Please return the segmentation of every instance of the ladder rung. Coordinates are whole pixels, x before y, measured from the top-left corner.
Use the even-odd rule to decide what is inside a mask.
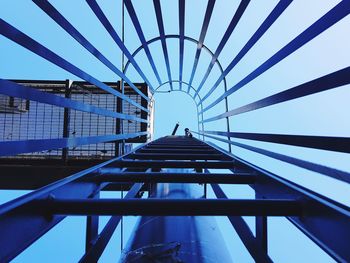
[[[214,149],[206,145],[177,145],[173,144],[175,145],[148,145],[144,148],[147,149],[156,149],[160,148],[164,149]]]
[[[113,168],[109,169],[105,168],[100,170],[98,175],[94,177],[88,179],[97,182],[131,182],[160,183],[207,183],[230,184],[254,184],[256,180],[256,175],[244,173],[236,174],[224,174],[212,173],[208,174],[204,173],[172,173],[152,172],[148,173],[136,172],[128,172],[120,173],[119,170],[113,173]]]
[[[217,153],[217,151],[213,149],[174,149],[158,148],[160,149],[146,148],[142,148],[144,149],[140,149],[135,153],[186,153],[199,154],[208,153],[206,154],[213,153]]]
[[[127,156],[128,159],[157,160],[230,160],[225,156],[221,154],[186,154],[179,153],[173,154],[166,153],[168,154],[150,153],[135,153]]]
[[[301,201],[278,199],[263,199],[253,200],[237,199],[235,200],[221,199],[160,199],[150,198],[152,199],[127,199],[123,200],[113,199],[62,199],[40,200],[33,203],[33,209],[38,208],[41,212],[45,211],[51,214],[66,215],[143,215],[166,216],[174,215],[179,216],[212,215],[245,216],[298,216],[302,215],[302,205]]]
[[[115,161],[112,165],[115,167],[122,167],[145,168],[204,168],[231,169],[241,165],[233,161],[207,162],[208,161],[158,161],[150,160],[146,161],[132,160],[122,160],[120,161]]]

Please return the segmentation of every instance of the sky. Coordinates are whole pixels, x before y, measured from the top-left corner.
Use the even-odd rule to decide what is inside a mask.
[[[350,89],[347,85],[335,89],[236,116],[230,118],[230,131],[333,136],[349,137],[350,127],[348,120]],[[349,66],[350,56],[348,51],[349,41],[350,15],[342,20],[302,47],[228,98],[228,108],[233,109],[343,68]],[[102,64],[29,0],[0,1],[0,18],[14,26],[93,76],[103,81],[119,81],[119,77]],[[227,88],[232,87],[337,4],[340,0],[295,0],[278,19],[258,42],[226,77]],[[147,77],[159,92],[155,94],[155,138],[170,134],[176,123],[180,123],[179,134],[186,128],[198,131],[197,107],[191,96],[183,92],[170,90],[161,43],[153,42],[149,47],[163,84],[159,85],[143,49],[135,58]],[[83,254],[84,218],[71,217],[16,258],[15,262],[45,262],[49,257],[51,262],[61,262],[63,254],[69,262],[75,262]],[[298,231],[285,218],[269,218],[269,255],[277,262],[332,262],[331,258]],[[0,78],[11,79],[78,79],[78,78],[6,39],[0,35]],[[233,153],[285,178],[289,179],[349,206],[349,186],[337,180],[262,156],[234,146]],[[97,48],[120,69],[122,53],[83,0],[71,1],[50,0],[52,4]],[[252,0],[247,9],[218,58],[223,68],[225,69],[277,3],[277,0]],[[236,141],[343,170],[350,172],[350,159],[348,154],[238,139]],[[215,5],[204,43],[211,51],[215,51],[239,3],[235,0],[218,0]],[[198,40],[206,6],[206,1],[187,0],[186,4],[185,23],[185,35]],[[133,0],[146,40],[159,36],[152,0]],[[239,262],[253,262],[225,218],[218,218],[224,238],[231,249],[233,259]],[[162,0],[161,4],[164,20],[165,34],[179,34],[177,1]],[[99,3],[117,32],[121,36],[121,1],[101,0]],[[167,39],[171,73],[174,80],[179,80],[179,43],[177,39]],[[185,40],[183,80],[189,82],[197,44]],[[125,44],[131,52],[137,49],[141,44],[126,11],[125,16]],[[211,54],[202,49],[192,87],[198,87],[211,60]],[[114,262],[119,254],[120,241],[117,230],[101,262]],[[233,198],[253,198],[253,192],[250,188],[242,186],[225,187],[226,193]],[[199,94],[202,98],[220,76],[220,67],[216,64]],[[207,123],[204,130],[226,131],[226,119]],[[203,118],[208,118],[224,112],[226,104],[222,101],[206,112]],[[214,92],[202,105],[207,106],[224,92],[224,86],[222,81]],[[134,82],[144,81],[131,65],[126,74]],[[125,242],[136,218],[130,218],[125,221]],[[0,197],[3,201],[21,192],[8,193],[2,192]],[[245,218],[253,230],[253,218]],[[216,141],[219,146],[227,149],[227,145]],[[57,243],[65,253],[56,250]],[[174,90],[179,89],[179,83],[174,83]],[[103,193],[108,196],[117,193]]]

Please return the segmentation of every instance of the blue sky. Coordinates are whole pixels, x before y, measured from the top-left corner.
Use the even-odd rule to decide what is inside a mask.
[[[231,131],[334,136],[350,136],[350,125],[348,119],[350,90],[348,85],[332,90],[232,117],[230,121]],[[350,42],[349,34],[350,16],[348,16],[229,97],[229,110],[268,96],[321,76],[349,66],[350,56],[348,49]],[[0,2],[0,17],[74,64],[102,81],[118,81],[118,77],[83,48],[34,4],[28,0],[14,0]],[[233,86],[265,61],[339,2],[335,0],[295,0],[286,10],[277,21],[227,76],[228,89]],[[16,262],[29,262],[62,261],[62,255],[71,256],[67,261],[75,262],[83,252],[84,218],[77,217],[69,219],[17,258]],[[79,79],[8,40],[0,35],[0,77],[11,79]],[[333,262],[330,258],[300,233],[283,218],[269,218],[270,256],[278,262]],[[350,204],[348,184],[238,148],[233,146],[234,153],[282,176],[348,205]],[[52,4],[85,36],[107,57],[120,68],[121,64],[121,52],[84,1],[69,1],[51,0]],[[170,134],[176,122],[180,123],[179,133],[186,127],[197,131],[197,116],[196,107],[191,97],[183,92],[155,93],[155,138]],[[277,0],[252,0],[219,57],[220,62],[225,69],[277,3]],[[236,141],[333,167],[350,172],[350,158],[347,154],[243,140]],[[218,0],[215,5],[204,44],[214,52],[240,2],[234,0]],[[198,39],[206,6],[206,1],[187,0],[186,4],[185,35]],[[153,7],[152,0],[134,0],[133,2],[147,40],[159,35]],[[232,257],[240,262],[251,262],[250,258],[228,223],[221,217],[222,231],[232,251]],[[177,1],[162,0],[161,5],[164,18],[165,34],[178,34],[178,24]],[[121,34],[121,2],[113,0],[98,1],[117,32]],[[132,53],[141,44],[126,11],[125,26],[125,44]],[[168,80],[160,41],[149,46],[163,82]],[[185,41],[184,62],[184,81],[189,80],[197,44]],[[172,75],[177,79],[179,74],[178,39],[167,40]],[[202,51],[193,83],[194,87],[199,86],[211,58],[207,52]],[[153,85],[157,87],[157,81],[143,49],[135,58]],[[241,186],[226,187],[226,192],[233,198],[253,198],[250,188]],[[117,233],[101,262],[115,262],[120,244]],[[218,78],[221,70],[215,65],[199,95],[204,96]],[[205,124],[205,130],[226,130],[226,120],[220,120]],[[220,102],[205,114],[206,119],[224,112],[224,103]],[[222,82],[204,104],[208,105],[224,92]],[[135,82],[143,80],[131,66],[126,75]],[[158,91],[166,91],[171,88],[166,83]],[[58,243],[65,253],[54,250]],[[126,232],[131,231],[131,223],[126,226]],[[253,229],[251,217],[246,220]],[[298,249],[306,253],[297,254]],[[173,88],[177,89],[179,85],[175,83]],[[217,144],[227,149],[223,143]],[[3,192],[2,199],[6,198]]]

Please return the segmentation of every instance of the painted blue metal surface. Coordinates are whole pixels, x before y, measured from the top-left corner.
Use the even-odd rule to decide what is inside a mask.
[[[22,153],[34,152],[51,150],[56,149],[67,147],[75,147],[80,145],[93,144],[105,142],[109,142],[130,139],[128,138],[133,138],[148,134],[148,132],[138,132],[140,133],[120,134],[115,134],[98,136],[66,138],[50,139],[27,140],[19,141],[6,141],[0,142],[0,156],[5,156],[14,155]]]
[[[50,215],[41,210],[37,211],[31,211],[31,204],[36,201],[54,198],[65,198],[69,197],[74,198],[88,198],[93,194],[101,190],[97,183],[85,181],[82,180],[97,172],[101,168],[111,164],[117,160],[121,159],[125,156],[120,156],[77,173],[15,199],[4,204],[0,205],[0,227],[2,235],[0,235],[0,260],[3,262],[8,262],[20,253],[62,220],[66,217],[60,216]],[[142,146],[138,146],[133,151],[138,150]],[[107,235],[102,237],[107,239]],[[100,250],[100,247],[95,250]],[[99,241],[99,243],[104,241]]]
[[[147,49],[150,44],[163,39],[165,40],[167,39],[178,38],[180,42],[181,40],[181,35],[180,35],[168,34],[170,35],[159,36],[151,39],[147,41],[145,45],[143,44],[140,46],[133,52],[132,57],[135,57],[143,48],[144,50],[147,45]],[[199,41],[195,39],[188,36],[183,36],[183,39],[190,42],[195,43],[198,47]],[[212,58],[214,57],[214,53],[203,43],[202,48],[210,54]],[[214,63],[218,66],[221,73],[223,75],[224,71],[220,62],[217,58]],[[125,68],[125,72],[127,71],[129,64],[130,66],[130,61],[127,61]],[[224,76],[223,80],[225,89],[227,88],[226,78]],[[184,83],[179,80],[180,86],[181,88],[181,84]],[[197,103],[198,106],[201,103]],[[179,65],[181,66],[181,62]],[[157,90],[157,89],[158,88],[154,89]],[[198,94],[197,97],[199,96]]]
[[[350,183],[350,173],[333,168],[311,162],[281,154],[245,144],[236,142],[202,133],[205,136],[209,138],[243,148],[254,152],[259,153],[278,160],[312,171],[318,173],[331,177],[344,182]]]
[[[305,147],[324,150],[342,152],[346,153],[350,153],[350,137],[313,136],[307,135],[299,135],[277,134],[249,133],[237,132],[233,132],[209,131],[205,131],[204,133],[217,135],[235,138],[268,142],[288,145]]]
[[[39,200],[32,204],[31,208],[35,211],[40,209],[50,214],[61,215],[120,215],[135,216],[139,215],[146,216],[222,216],[295,216],[302,216],[304,211],[303,207],[304,203],[300,201],[289,198],[279,199],[259,199],[255,200],[239,199],[230,200],[214,199],[196,199],[186,200],[175,198],[159,198],[122,200],[109,198],[98,199],[64,198],[56,198],[52,200]],[[168,189],[177,184],[172,182]]]
[[[111,238],[114,233],[115,230],[119,224],[122,218],[122,216],[112,216],[108,221],[107,223],[101,232],[98,236],[96,240],[93,241],[93,244],[91,244],[91,248],[86,252],[79,262],[85,262],[87,263],[92,262],[96,262],[98,261]],[[125,196],[124,199],[135,198],[138,194],[140,191],[143,185],[143,183],[135,183]]]
[[[274,198],[293,197],[299,200],[304,200],[304,215],[299,217],[287,217],[287,219],[297,226],[297,227],[320,247],[338,262],[348,262],[350,259],[350,253],[347,240],[350,236],[350,208],[347,206],[295,183],[280,176],[267,171],[260,167],[246,161],[232,154],[209,142],[208,144],[232,157],[237,161],[250,167],[257,173],[261,180],[255,184],[250,186],[261,196],[265,198]]]
[[[225,210],[227,214],[238,215],[252,214],[257,215],[284,215],[328,253],[338,261],[348,261],[350,255],[346,246],[350,231],[350,211],[348,207],[294,183],[277,175],[270,173],[231,154],[228,154],[215,145],[201,142],[197,139],[171,136],[134,149],[133,153],[89,169],[22,197],[0,207],[0,228],[6,225],[11,232],[18,223],[30,230],[27,235],[15,235],[10,241],[0,238],[0,244],[6,244],[1,255],[3,259],[10,259],[60,221],[67,214],[148,214],[172,214],[183,215],[208,212],[218,214]],[[238,169],[244,169],[257,176],[250,185],[264,199],[250,200],[193,200],[192,185],[179,184],[181,189],[192,189],[188,192],[180,190],[173,184],[158,184],[158,188],[151,187],[150,192],[155,199],[138,201],[94,200],[86,199],[92,192],[100,190],[112,180],[102,175],[110,174],[110,178],[115,174],[122,175],[125,167],[141,169],[169,167],[185,167],[194,169],[209,168],[231,168],[234,176]],[[211,258],[217,263],[217,257],[222,257],[222,245],[217,247],[209,244],[218,244],[220,239],[208,233],[208,227],[212,224],[208,221],[191,217],[157,217],[149,222],[147,219],[136,232],[124,258],[146,259],[140,251],[144,251],[148,255],[157,258],[160,254],[165,257],[180,257],[192,254],[180,253],[193,250],[198,260],[203,256]],[[260,262],[270,262],[260,238],[253,236],[243,219],[228,217],[253,258]],[[115,215],[97,240],[90,248],[92,252],[88,252],[83,258],[83,262],[89,262],[89,255],[94,259],[99,258],[119,220],[119,216]],[[162,162],[133,160],[134,155],[144,151],[156,153],[160,150],[173,151],[183,157],[183,161],[168,161],[166,153]],[[234,160],[229,162],[220,161],[220,156],[216,161],[198,162],[190,162],[183,152],[202,151],[214,151]],[[214,191],[219,198],[225,198],[225,195],[217,185],[213,185]],[[174,227],[174,223],[187,227],[183,233]],[[185,240],[195,240],[196,246],[188,247]],[[186,202],[177,200],[184,197],[191,199]],[[145,234],[154,231],[153,223],[157,230],[153,235]],[[235,205],[235,209],[228,210],[227,205]],[[169,238],[178,242],[175,247]],[[207,202],[213,205],[208,211]],[[213,211],[214,206],[223,210]],[[195,224],[196,233],[191,230]],[[45,222],[43,229],[38,228]],[[175,172],[167,169],[163,172]],[[164,231],[158,230],[164,225]],[[95,181],[100,176],[102,181]],[[218,203],[227,204],[221,207]],[[92,177],[85,177],[94,173]],[[121,206],[116,209],[115,204]],[[188,176],[192,173],[187,170]],[[163,205],[164,209],[158,209]]]
[[[220,96],[213,102],[204,109],[204,111],[208,110],[214,106],[226,97],[237,91],[250,82],[272,67],[291,54],[307,43],[326,30],[335,24],[350,13],[350,1],[342,1],[338,4],[310,26],[281,49],[252,72],[232,87],[226,92]],[[207,97],[202,99],[204,102],[207,98]]]
[[[228,216],[228,218],[235,230],[238,235],[249,252],[255,261],[256,262],[273,262],[269,257],[266,252],[264,252],[260,245],[258,243],[256,238],[243,218],[238,216]],[[226,199],[228,199],[226,195],[223,191],[218,184],[211,184],[213,190],[217,198]]]
[[[200,91],[201,90],[211,71],[218,57],[229,39],[231,35],[241,18],[247,7],[250,2],[250,0],[242,0],[236,11],[221,40],[217,48],[205,74],[196,91],[195,96],[197,96]]]
[[[123,73],[116,67],[84,37],[47,1],[33,0],[38,5],[75,39],[103,63],[127,82],[144,98],[148,100],[125,75],[130,62],[153,91],[166,83],[179,82],[181,91],[189,93],[191,89],[195,90],[193,99],[200,98],[197,103],[198,119],[201,114],[202,131],[197,134],[257,153],[349,183],[349,173],[318,164],[229,140],[235,138],[297,146],[346,153],[350,152],[350,137],[340,137],[275,134],[241,133],[226,131],[208,131],[204,129],[204,123],[226,118],[228,126],[230,117],[349,84],[349,67],[340,70],[235,109],[229,110],[227,98],[332,26],[350,13],[350,1],[342,1],[243,79],[227,90],[225,77],[239,62],[276,21],[293,0],[281,0],[224,71],[217,59],[250,2],[242,0],[215,52],[211,51],[203,44],[215,2],[209,0],[198,41],[185,35],[185,0],[179,0],[179,35],[165,35],[160,0],[153,0],[160,37],[146,40],[131,0],[126,0],[125,4],[142,45],[132,54],[128,50],[95,0],[87,0],[91,9],[129,60]],[[108,208],[116,203],[126,205],[128,201],[115,202],[115,200],[90,200],[91,196],[98,197],[98,192],[115,179],[101,176],[98,181],[98,169],[114,174],[130,169],[148,171],[152,169],[157,171],[164,167],[197,169],[197,174],[208,168],[218,169],[229,168],[234,175],[242,171],[254,176],[254,180],[248,182],[256,194],[256,204],[261,204],[265,201],[287,199],[299,207],[302,202],[302,213],[286,209],[283,214],[298,228],[338,262],[350,262],[350,253],[348,248],[350,233],[350,209],[346,206],[235,156],[210,143],[206,144],[195,139],[191,141],[182,137],[168,137],[134,150],[133,153],[91,168],[0,206],[0,260],[6,262],[14,257],[64,218],[61,214],[76,214],[93,215],[96,222],[97,214],[108,213],[98,208],[99,202]],[[177,218],[173,217],[155,218],[150,224],[145,216],[144,223],[136,230],[143,235],[135,235],[125,259],[148,255],[153,261],[159,257],[177,260],[181,258],[181,251],[192,251],[187,260],[191,262],[203,262],[203,256],[215,258],[214,262],[229,262],[226,254],[217,256],[220,247],[204,245],[200,241],[220,240],[209,235],[211,222],[188,217]],[[78,68],[9,24],[0,19],[0,34],[75,75],[147,112],[147,109]],[[136,117],[114,112],[24,87],[4,80],[0,80],[0,93],[11,96],[111,117],[143,122],[147,121]],[[73,138],[0,142],[0,155],[14,154],[125,139],[146,134],[140,133]],[[247,249],[257,262],[272,262],[267,253],[267,217],[256,217],[256,236],[252,233],[242,218],[229,216],[229,219]],[[81,262],[97,261],[122,217],[117,215],[112,217],[96,240],[91,243]],[[179,80],[172,79],[166,42],[168,38],[179,38]],[[169,81],[162,82],[148,46],[159,39],[161,43]],[[195,42],[197,47],[189,83],[183,80],[184,40]],[[154,89],[133,57],[143,48],[160,86]],[[192,85],[202,48],[207,49],[213,58],[197,90]],[[202,99],[198,96],[216,62],[220,68],[222,74]],[[171,184],[158,184],[158,189],[163,193],[162,198],[172,197],[172,189],[176,195],[189,193]],[[204,120],[202,114],[225,99],[226,112]],[[203,102],[208,100],[219,85],[224,80],[225,92],[203,109]],[[133,186],[126,197],[135,197],[141,189],[142,183]],[[213,189],[218,198],[228,198],[218,185],[212,184]],[[178,200],[152,201],[156,204],[179,204]],[[188,200],[186,207],[190,204],[207,204],[211,201],[192,202]],[[166,207],[163,214],[174,212],[175,207]],[[194,246],[190,247],[184,240],[194,240]],[[257,208],[254,215],[267,215]],[[157,186],[148,190],[157,196]],[[97,230],[95,224],[90,226],[91,233]],[[84,205],[97,204],[96,210]],[[47,206],[52,203],[59,214]],[[210,175],[201,179],[210,182]],[[124,206],[125,214],[129,214],[128,207]],[[77,203],[85,206],[76,208]],[[181,85],[188,85],[187,91]],[[139,205],[138,200],[130,202]],[[188,186],[181,183],[184,190]],[[46,210],[38,212],[38,207]],[[115,208],[110,213],[117,213]],[[192,159],[206,159],[201,161]],[[179,240],[173,243],[174,238]]]
[[[124,252],[120,262],[158,262],[161,260],[164,262],[231,262],[226,246],[221,236],[215,221],[213,217],[168,216],[164,217],[154,216],[145,216],[140,219]],[[176,198],[180,200],[191,200],[202,197],[203,186],[191,184],[157,184],[152,192],[150,200],[157,198],[168,200]],[[180,170],[177,169],[173,170],[168,170],[168,172]]]
[[[160,0],[153,0],[154,9],[155,9],[156,16],[158,27],[159,32],[161,39],[161,43],[164,57],[165,61],[168,78],[169,81],[173,80],[172,79],[170,68],[169,56],[168,54],[167,45],[164,36],[165,36],[163,18],[160,4]],[[173,87],[172,82],[169,82],[171,90],[173,90]]]
[[[215,0],[208,0],[208,4],[207,5],[206,10],[200,35],[198,41],[198,43],[194,60],[194,65],[193,63],[192,71],[190,77],[189,83],[191,86],[194,78],[194,77],[198,64],[199,59],[204,41],[207,31],[211,17],[214,8],[215,2]],[[189,92],[189,88],[188,91],[186,92]]]
[[[49,196],[55,197],[64,196],[69,194],[76,197],[85,198],[89,196],[96,189],[96,185],[92,183],[87,183],[81,184],[72,182],[80,178],[113,161],[111,160],[78,173],[35,191],[4,204],[0,206],[0,226],[2,235],[0,235],[0,245],[1,243],[0,257],[1,261],[6,262],[11,260],[48,231],[62,220],[64,219],[64,216],[56,216],[52,217],[48,216],[44,213],[31,213],[27,210],[28,204],[34,200],[45,198],[50,198]]]
[[[148,79],[145,75],[140,67],[130,53],[110,22],[103,12],[99,5],[98,4],[95,0],[87,0],[87,2],[90,7],[96,16],[100,21],[115,42],[125,55],[130,61],[136,70],[152,91],[154,91],[154,88]],[[123,74],[124,77],[122,77],[130,86],[132,82]],[[149,97],[145,99],[149,100]]]
[[[180,83],[179,87],[181,91],[182,89],[183,71],[184,51],[184,45],[185,25],[185,0],[179,0],[179,79]]]
[[[290,4],[293,0],[281,0],[272,11],[260,26],[257,30],[247,42],[237,55],[233,59],[228,66],[220,76],[211,89],[207,93],[203,98],[203,100],[207,99],[225,78],[226,76],[238,63],[248,52],[257,42],[265,33],[278,18],[285,10]]]
[[[132,89],[142,97],[147,100],[149,100],[149,98],[143,94],[123,72],[122,72],[109,60],[82,35],[53,5],[51,5],[48,1],[44,0],[33,0],[34,3],[39,7],[69,34],[87,50],[105,65],[120,77],[132,87]],[[92,4],[98,4],[93,1],[88,1],[88,3],[93,9],[96,14],[99,14],[98,18],[102,20],[104,18],[99,17],[103,15],[102,11]],[[128,56],[128,52],[118,36],[119,43],[121,43],[123,48],[122,51]],[[136,62],[133,60],[131,60],[134,66]],[[147,82],[150,87],[152,86]],[[139,67],[135,67],[137,70]]]
[[[121,98],[134,106],[147,112],[149,112],[149,110],[143,107],[131,99],[112,88],[108,86],[72,64],[55,53],[42,45],[27,35],[17,29],[0,18],[0,34],[15,42],[54,64],[60,67],[94,85],[109,93]]]
[[[0,79],[0,93],[5,95],[29,100],[38,102],[67,108],[96,114],[108,117],[117,118],[134,121],[146,123],[148,121],[134,116],[119,113],[102,108],[97,107],[92,105],[86,104],[66,98],[49,93],[40,91],[36,89],[24,86],[4,79]]]
[[[234,109],[224,113],[204,120],[203,123],[218,120],[227,117],[233,116],[252,111],[284,102],[300,98],[321,92],[340,87],[344,85],[350,84],[350,67],[345,68],[318,78],[299,85],[254,102],[248,104]]]
[[[160,85],[162,83],[162,81],[159,74],[154,62],[153,58],[147,45],[145,37],[135,11],[131,0],[126,0],[124,1],[125,7],[126,7],[132,21],[135,29],[138,35],[142,45],[144,46],[145,52],[154,73]]]

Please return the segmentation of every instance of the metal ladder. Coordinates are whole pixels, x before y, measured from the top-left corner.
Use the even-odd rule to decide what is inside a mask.
[[[61,180],[0,206],[0,228],[3,233],[0,237],[0,257],[4,262],[13,258],[68,215],[87,215],[86,251],[80,262],[93,262],[98,260],[119,223],[123,215],[161,216],[211,216],[218,215],[227,216],[246,248],[257,262],[271,262],[267,252],[267,216],[284,216],[334,258],[339,261],[350,260],[350,253],[347,246],[350,235],[350,213],[349,208],[312,191],[249,163],[207,142],[185,136],[168,136],[140,146],[129,153],[83,171]],[[195,183],[204,184],[203,198],[195,199],[170,199],[154,198],[140,199],[142,192],[149,191],[158,183]],[[228,199],[218,184],[247,184],[255,190],[256,199]],[[123,199],[99,199],[100,191],[111,186],[129,191]],[[256,234],[252,232],[241,216],[256,216]],[[98,231],[98,215],[108,215],[112,216],[100,234]],[[217,199],[206,199],[207,184],[210,184]],[[165,168],[189,169],[191,172],[167,172]],[[217,169],[225,169],[224,173],[212,171]],[[319,228],[320,224],[328,226]]]

